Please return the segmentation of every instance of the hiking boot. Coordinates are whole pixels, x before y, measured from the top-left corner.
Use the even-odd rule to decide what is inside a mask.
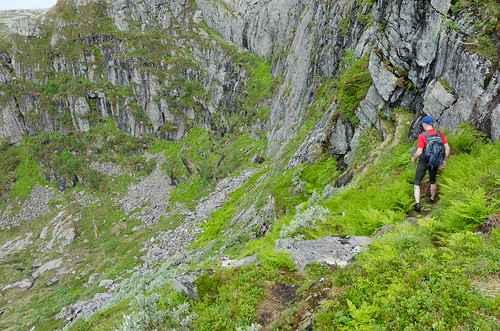
[[[416,203],[414,207],[414,209],[416,212],[420,212],[421,208],[420,207],[420,203]]]
[[[425,202],[432,204],[435,204],[435,200],[431,199],[429,199]]]

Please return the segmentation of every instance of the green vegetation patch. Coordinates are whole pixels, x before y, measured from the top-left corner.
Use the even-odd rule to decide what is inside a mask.
[[[467,41],[464,45],[469,51],[477,53],[483,57],[491,60],[498,65],[499,55],[498,43],[496,41],[500,35],[500,3],[496,0],[460,0],[454,2],[450,9],[451,14],[456,15],[460,15],[467,20],[469,26],[475,30],[474,36],[468,34]],[[447,24],[453,29],[459,31],[459,26],[452,21]]]
[[[227,230],[232,218],[241,206],[243,195],[247,195],[259,179],[269,172],[269,169],[264,169],[251,177],[247,182],[247,183],[230,194],[231,200],[226,203],[224,207],[214,212],[211,218],[203,225],[204,231],[197,239],[196,243],[191,246],[195,247],[201,247],[206,245],[210,241],[223,236],[225,230]]]
[[[360,101],[364,99],[373,81],[368,69],[369,60],[369,56],[367,55],[355,61],[345,69],[340,72],[341,73],[337,83],[338,85],[336,93],[337,101],[339,108],[336,114],[337,114],[348,120],[356,127],[359,125],[359,120],[355,115],[355,110],[359,105]],[[344,57],[344,62],[349,61],[352,57],[352,51],[346,51],[346,55]]]
[[[428,229],[409,225],[405,225],[375,241],[372,247],[356,258],[359,262],[349,267],[339,269],[334,279],[340,290],[336,298],[323,303],[323,311],[316,316],[316,329],[423,329],[448,330],[457,328],[494,329],[498,328],[499,304],[499,296],[484,296],[476,279],[483,279],[500,272],[500,232],[496,231],[490,237],[482,238],[469,232],[455,234],[441,247],[435,247],[430,243]]]
[[[20,157],[22,154],[22,149],[10,146],[10,148],[6,140],[0,143],[0,201],[2,201],[10,190],[12,186],[12,182],[15,178],[14,176],[14,172],[17,168],[21,162]]]

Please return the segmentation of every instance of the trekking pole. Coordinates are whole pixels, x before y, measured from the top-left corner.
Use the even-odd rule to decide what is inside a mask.
[[[412,163],[411,168],[410,166],[410,171],[412,169],[415,163],[416,162]]]

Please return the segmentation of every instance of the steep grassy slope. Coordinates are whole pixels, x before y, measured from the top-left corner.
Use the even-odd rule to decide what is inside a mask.
[[[312,166],[304,165],[284,173],[279,163],[264,163],[246,185],[233,193],[229,202],[206,222],[204,231],[193,244],[193,250],[203,253],[189,263],[173,259],[160,265],[158,271],[135,273],[107,307],[88,319],[78,321],[72,328],[104,330],[128,326],[211,330],[260,325],[268,329],[297,328],[310,311],[317,314],[315,328],[328,329],[332,326],[349,329],[376,326],[383,328],[494,328],[498,326],[498,287],[500,237],[496,229],[489,235],[481,236],[468,231],[488,218],[499,219],[498,190],[500,151],[497,144],[486,144],[483,136],[467,126],[449,137],[454,150],[452,157],[439,179],[440,187],[438,205],[423,207],[428,217],[418,220],[419,226],[405,218],[412,215],[412,179],[414,174],[408,167],[412,144],[405,142],[408,114],[400,113],[395,122],[385,122],[386,130],[396,132],[383,142],[368,132],[355,158],[359,170],[350,186],[341,190],[330,188],[337,174],[334,159],[325,159]],[[125,194],[126,186],[141,179],[139,169],[146,174],[151,171],[142,155],[139,163],[129,164],[130,158],[118,150],[115,156],[130,175],[98,180],[93,192],[94,203],[87,204],[85,215],[77,224],[82,240],[71,245],[71,254],[80,258],[76,273],[62,276],[58,282],[49,284],[54,274],[43,274],[28,293],[38,293],[33,297],[15,289],[4,290],[3,303],[6,307],[23,307],[19,311],[7,310],[0,322],[11,330],[30,324],[44,330],[64,326],[64,321],[51,319],[65,306],[103,291],[97,284],[102,280],[128,275],[122,271],[140,265],[142,243],[161,231],[175,229],[182,218],[177,214],[145,229],[130,230],[141,223],[114,207],[113,196]],[[303,274],[294,270],[288,256],[274,252],[274,241],[283,236],[298,236],[308,239],[340,234],[371,234],[376,228],[389,224],[397,224],[389,232],[377,238],[374,245],[359,257],[354,265],[341,269],[312,264]],[[225,147],[223,152],[242,153],[236,160],[242,163],[260,149],[244,149],[250,143],[244,135],[233,142],[218,140],[208,141],[205,132],[199,131],[182,143],[158,143],[150,152],[166,151],[165,165],[180,161],[167,157],[182,149],[195,169],[198,161],[213,166],[220,158],[198,159],[194,157],[202,144]],[[227,270],[217,268],[215,273],[199,280],[200,300],[192,302],[173,288],[171,281],[174,274],[187,269],[211,268],[219,264],[221,255],[237,258],[257,253],[260,265]],[[242,207],[254,203],[263,204],[268,193],[276,199],[276,216],[266,237],[250,240],[258,229],[239,228],[238,223],[230,222]],[[212,187],[202,171],[191,175],[184,169],[186,178],[171,195],[171,203],[186,203],[187,208],[196,208],[196,200],[210,192]],[[36,163],[30,166],[23,154],[33,152],[25,146],[8,149],[9,153],[18,152],[21,161],[15,172],[22,175],[10,195],[15,199],[25,199],[30,186],[41,183]],[[2,266],[2,274],[12,275],[9,284],[25,278],[29,271],[20,271],[42,255],[39,247],[10,257]],[[83,206],[73,201],[73,191],[69,190],[51,204],[66,205],[70,213],[79,214]],[[29,231],[42,231],[43,219],[36,223],[2,232],[3,238],[13,238]],[[312,208],[329,209],[323,221],[303,218],[303,211]],[[92,286],[84,286],[91,279],[84,272],[90,264],[99,276]],[[235,170],[229,163],[219,168],[223,174]],[[323,293],[319,298],[311,299],[313,293]],[[111,149],[102,156],[112,157]]]
[[[259,186],[278,187],[277,205],[285,204],[291,199],[303,209],[320,206],[330,211],[323,222],[301,219],[301,212],[290,209],[276,219],[269,234],[262,238],[250,240],[240,235],[232,246],[226,241],[226,254],[233,258],[257,253],[260,265],[233,269],[220,269],[198,280],[199,300],[192,301],[176,292],[170,284],[150,290],[142,296],[124,302],[75,325],[75,330],[121,328],[173,328],[205,330],[241,328],[245,330],[258,329],[258,324],[270,330],[298,328],[310,311],[317,313],[315,329],[351,329],[364,328],[401,329],[493,329],[499,326],[499,294],[498,289],[500,233],[495,229],[488,235],[468,231],[490,218],[498,220],[500,210],[498,188],[500,151],[497,144],[485,143],[482,136],[467,126],[449,138],[454,149],[450,162],[439,178],[440,188],[437,205],[424,207],[425,219],[412,212],[412,180],[415,172],[408,170],[412,144],[404,142],[407,115],[401,114],[398,119],[396,134],[381,147],[381,143],[365,142],[370,152],[359,159],[366,167],[346,189],[326,193],[325,185],[331,184],[332,169],[324,161],[312,166],[304,166],[274,178],[270,175]],[[377,236],[374,245],[359,256],[356,263],[349,267],[339,268],[316,265],[309,266],[304,273],[293,271],[293,265],[285,255],[274,253],[274,241],[285,234],[310,238],[339,234],[370,234],[379,226],[393,224],[388,232]],[[217,257],[222,237],[214,237],[204,261],[189,268],[210,267],[216,262],[209,257]],[[214,225],[220,234],[228,229],[230,215],[216,213],[207,224],[207,232]],[[244,203],[255,189],[244,189],[251,194],[234,196],[231,205]],[[293,233],[282,231],[290,223],[299,223]],[[292,293],[298,290],[292,301],[286,301],[285,289]],[[211,238],[206,232],[199,240],[205,243]],[[227,221],[218,224],[218,216]],[[312,300],[314,294],[323,296]],[[283,293],[277,290],[281,285]]]

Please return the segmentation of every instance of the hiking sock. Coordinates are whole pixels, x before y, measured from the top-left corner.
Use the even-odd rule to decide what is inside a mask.
[[[416,203],[414,207],[414,208],[416,212],[420,212],[421,208],[420,207],[420,203]]]

